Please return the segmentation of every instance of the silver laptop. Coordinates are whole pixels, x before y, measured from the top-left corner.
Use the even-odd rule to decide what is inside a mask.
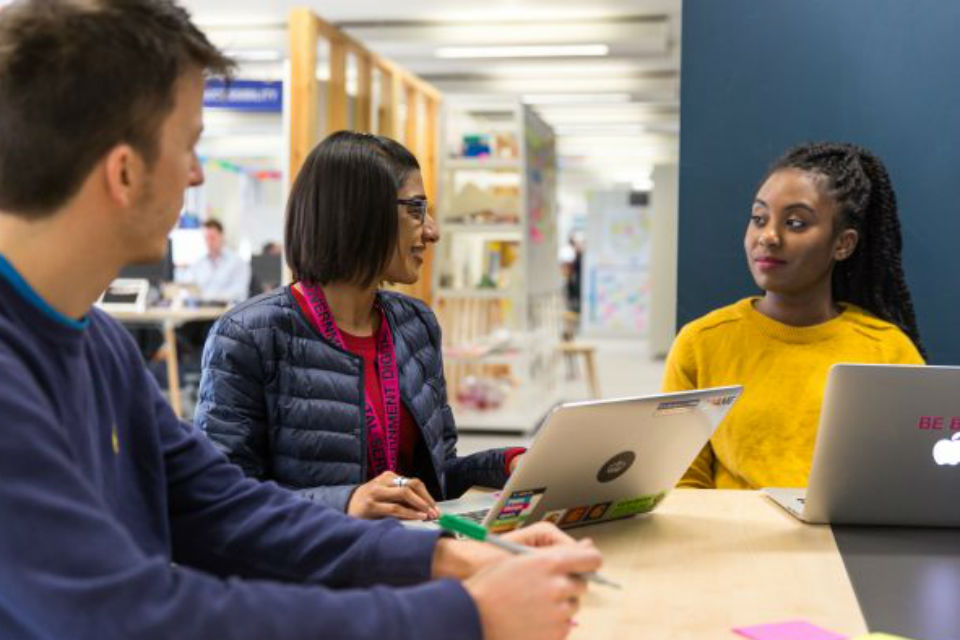
[[[476,496],[439,503],[440,511],[473,518],[497,534],[541,520],[548,520],[562,527],[578,526],[631,516],[652,510],[675,485],[713,433],[741,392],[741,386],[727,387],[642,397],[563,404],[551,412],[519,465],[500,494]]]
[[[960,367],[837,364],[828,375],[808,489],[764,489],[765,493],[795,516],[809,523],[865,524],[916,526],[960,526]]]

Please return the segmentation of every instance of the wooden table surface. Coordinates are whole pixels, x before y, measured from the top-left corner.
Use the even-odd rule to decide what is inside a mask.
[[[227,306],[215,306],[213,307],[150,307],[143,311],[124,311],[110,310],[106,312],[120,322],[162,323],[171,322],[177,325],[190,321],[215,320],[227,310]]]
[[[733,627],[801,619],[850,637],[868,632],[830,527],[806,525],[791,517],[759,493],[743,491],[707,491],[678,489],[670,493],[654,513],[635,518],[571,530],[573,537],[591,537],[604,554],[603,574],[625,586],[621,592],[592,584],[577,617],[578,626],[571,635],[574,640],[634,638],[656,640],[738,639]]]

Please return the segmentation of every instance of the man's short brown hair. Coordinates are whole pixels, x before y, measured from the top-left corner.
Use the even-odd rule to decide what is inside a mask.
[[[203,228],[211,228],[215,229],[222,234],[224,230],[222,223],[218,220],[214,218],[209,218],[202,224]]]
[[[228,76],[234,63],[215,48],[192,23],[187,12],[169,0],[20,0],[0,11],[0,211],[40,217],[61,207],[76,193],[97,162],[116,144],[130,143],[150,165],[157,157],[160,126],[173,107],[176,81],[192,68]]]

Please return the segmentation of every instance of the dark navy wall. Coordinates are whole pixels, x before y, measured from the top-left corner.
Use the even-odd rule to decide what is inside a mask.
[[[683,0],[678,307],[678,327],[713,309],[755,292],[741,245],[753,195],[767,166],[788,147],[802,141],[831,140],[855,142],[874,150],[888,166],[899,200],[904,234],[905,272],[913,295],[922,337],[932,363],[960,364],[960,43],[960,0]]]

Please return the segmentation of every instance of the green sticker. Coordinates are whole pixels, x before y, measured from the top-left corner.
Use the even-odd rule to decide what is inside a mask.
[[[658,504],[662,501],[666,494],[666,491],[656,494],[648,495],[618,502],[614,504],[609,513],[609,518],[617,518],[649,512]]]

